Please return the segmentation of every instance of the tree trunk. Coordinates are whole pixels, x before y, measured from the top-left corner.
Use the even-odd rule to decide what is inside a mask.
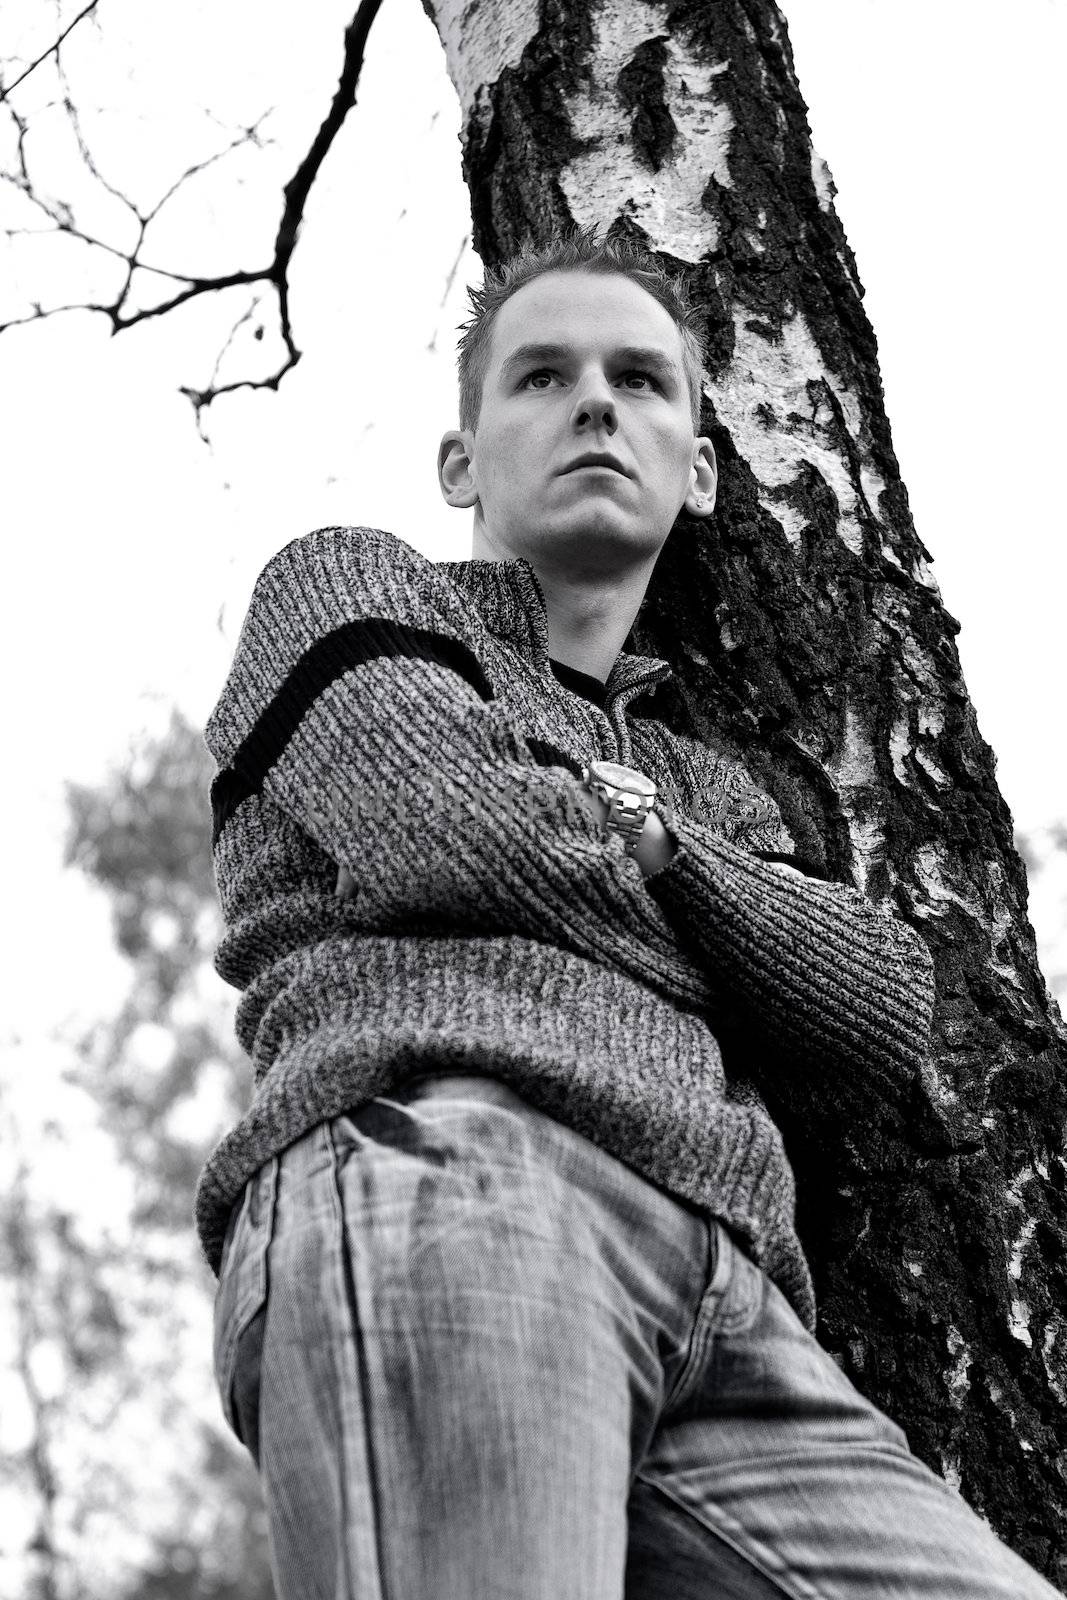
[[[798,1221],[820,1299],[820,1337],[859,1388],[903,1426],[916,1453],[945,1476],[1015,1549],[1061,1586],[1067,1583],[1067,1268],[1065,1248],[1067,1033],[1039,972],[1013,827],[961,676],[955,633],[913,525],[884,410],[875,342],[826,165],[814,154],[783,18],[771,0],[685,0],[674,6],[622,0],[427,0],[464,110],[463,153],[478,252],[488,265],[574,221],[626,228],[670,262],[691,264],[708,311],[711,379],[704,418],[721,460],[720,502],[712,527],[680,521],[662,555],[629,647],[670,658],[677,674],[673,703],[645,707],[740,758],[776,798],[799,851],[898,909],[923,933],[937,962],[938,1004],[929,1080],[931,1127],[889,1131],[840,1125],[831,1151],[782,1120],[800,1196]]]

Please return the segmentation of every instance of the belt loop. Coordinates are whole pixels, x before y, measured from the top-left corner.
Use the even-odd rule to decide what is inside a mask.
[[[707,1291],[708,1296],[721,1294],[730,1280],[731,1258],[734,1247],[728,1231],[716,1217],[709,1217],[709,1231],[714,1265]]]

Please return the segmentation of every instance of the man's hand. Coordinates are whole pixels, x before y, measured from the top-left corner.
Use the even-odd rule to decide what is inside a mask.
[[[668,864],[676,853],[677,845],[668,833],[658,814],[653,809],[646,817],[634,855],[645,878]]]

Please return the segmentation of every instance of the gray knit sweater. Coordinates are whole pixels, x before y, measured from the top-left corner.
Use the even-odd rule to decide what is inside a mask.
[[[487,1073],[673,1194],[723,1220],[814,1328],[812,1281],[794,1227],[794,1183],[781,1139],[760,1095],[759,1072],[823,1080],[844,1074],[870,1087],[872,1106],[908,1100],[926,1052],[934,990],[929,952],[912,929],[850,887],[784,872],[770,860],[793,849],[776,808],[736,763],[646,717],[626,718],[627,703],[671,674],[666,661],[620,652],[598,706],[575,674],[550,660],[544,592],[527,560],[431,562],[391,534],[366,528],[323,528],[288,544],[267,563],[256,584],[228,677],[204,735],[219,770],[211,789],[216,880],[226,927],[215,970],[241,992],[235,1031],[253,1066],[250,1108],[213,1150],[197,1184],[196,1219],[203,1250],[216,1274],[231,1207],[258,1166],[322,1120],[351,1110],[417,1072]],[[668,804],[659,811],[678,848],[671,862],[648,878],[579,798],[581,764],[597,757],[637,766],[656,780]],[[745,1080],[726,1075],[715,1028],[728,1020],[757,1042]],[[335,891],[339,863],[355,875],[355,894],[342,900]]]

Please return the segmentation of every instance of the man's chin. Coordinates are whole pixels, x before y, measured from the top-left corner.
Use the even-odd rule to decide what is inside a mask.
[[[627,509],[605,500],[547,512],[535,522],[526,517],[528,536],[543,544],[577,540],[598,542],[637,550],[655,547],[655,540],[649,522]]]
[[[630,568],[654,566],[665,540],[651,535],[648,529],[635,527],[632,521],[601,516],[593,518],[547,518],[543,524],[511,533],[506,542],[514,554],[524,556],[534,564],[579,577],[617,577]]]

